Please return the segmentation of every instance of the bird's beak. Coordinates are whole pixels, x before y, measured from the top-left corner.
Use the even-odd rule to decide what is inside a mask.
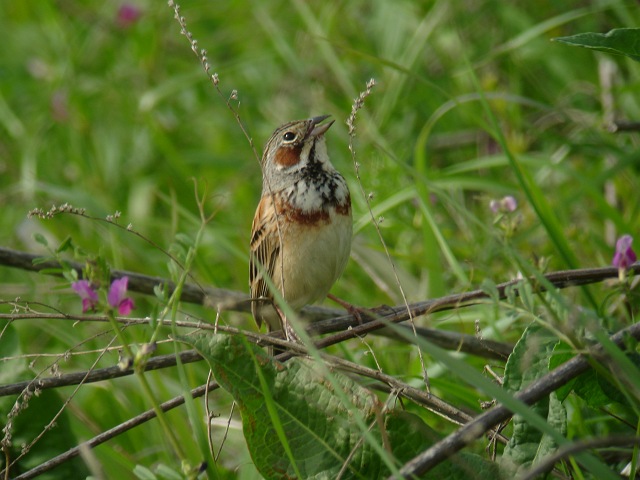
[[[329,122],[322,125],[319,125],[321,122],[330,117],[330,115],[324,115],[311,118],[311,123],[309,132],[307,137],[316,137],[321,135],[325,133],[331,126],[335,120]]]

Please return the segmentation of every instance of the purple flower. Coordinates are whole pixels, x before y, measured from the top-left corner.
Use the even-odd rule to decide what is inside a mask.
[[[627,268],[637,261],[637,257],[631,246],[633,241],[633,237],[627,234],[625,234],[618,239],[616,243],[616,251],[612,262],[613,266],[617,267],[622,270]]]
[[[86,280],[80,280],[71,284],[72,288],[82,299],[82,312],[84,313],[90,310],[95,310],[98,304],[98,296],[97,292],[93,289],[90,283]]]
[[[108,303],[112,308],[117,309],[119,315],[127,316],[135,306],[133,301],[130,297],[126,297],[128,281],[128,277],[125,276],[121,278],[113,281],[107,296]]]

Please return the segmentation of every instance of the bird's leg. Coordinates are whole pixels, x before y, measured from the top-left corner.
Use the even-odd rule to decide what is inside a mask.
[[[351,315],[355,318],[359,325],[363,324],[363,316],[368,317],[375,318],[377,315],[371,310],[362,307],[358,307],[330,293],[326,296],[328,298],[341,306]]]
[[[293,328],[290,324],[286,317],[285,313],[276,305],[274,305],[277,313],[281,320],[282,327],[286,340],[296,343],[303,343],[299,336],[296,333]]]

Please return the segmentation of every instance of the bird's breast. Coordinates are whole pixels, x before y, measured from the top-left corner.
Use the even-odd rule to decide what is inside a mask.
[[[339,214],[346,215],[351,215],[351,204],[349,190],[344,178],[336,171],[318,177],[308,178],[303,177],[281,192],[279,205],[285,211],[292,211],[296,218],[304,223],[311,223],[327,221],[331,210]]]

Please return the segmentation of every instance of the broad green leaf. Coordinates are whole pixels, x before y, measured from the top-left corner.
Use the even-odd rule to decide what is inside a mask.
[[[275,361],[256,346],[237,336],[208,335],[195,338],[181,339],[198,350],[208,362],[218,383],[232,394],[241,412],[245,438],[257,469],[266,479],[299,478],[322,479],[335,478],[346,463],[346,469],[341,478],[377,479],[386,477],[391,473],[376,446],[389,445],[390,456],[398,467],[440,439],[440,435],[425,424],[418,416],[402,411],[384,412],[383,406],[373,394],[344,375],[332,369],[320,368],[315,362],[305,359],[292,359],[285,364]],[[440,465],[423,478],[492,478],[496,478],[497,467],[479,456],[466,454]],[[361,425],[365,425],[369,436],[366,436]],[[355,421],[358,416],[363,422]]]
[[[553,351],[557,339],[535,323],[527,328],[515,347],[506,365],[504,381],[504,388],[514,393],[525,387],[533,381],[545,375],[548,371],[549,358]],[[557,448],[556,442],[549,436],[532,427],[522,415],[515,415],[513,419],[513,434],[504,451],[500,464],[508,473],[516,475],[523,472],[533,465],[537,463],[545,456],[554,452]],[[550,425],[563,434],[566,430],[566,412],[561,402],[553,392],[550,397],[539,401],[531,407],[534,412],[545,418]]]
[[[547,420],[549,424],[564,435],[567,429],[567,413],[565,408],[554,392],[552,392],[549,398],[547,414]],[[546,455],[553,454],[558,448],[557,443],[553,440],[551,436],[545,434],[542,436],[532,463],[534,464],[540,461]]]
[[[566,37],[558,37],[551,40],[571,45],[583,47],[614,54],[626,56],[636,61],[640,61],[640,28],[621,28],[612,30],[605,34],[588,32]]]
[[[350,460],[346,478],[377,478],[381,472],[381,462],[366,442],[362,442],[362,434],[352,417],[358,414],[367,425],[376,424],[376,413],[383,409],[375,396],[341,375],[335,374],[340,389],[352,400],[352,408],[346,408],[332,392],[333,386],[308,360],[293,359],[284,365],[274,361],[260,349],[237,337],[213,335],[200,337],[191,343],[209,363],[215,378],[223,388],[230,392],[238,404],[242,417],[244,435],[256,467],[266,479],[295,477],[308,478],[331,478],[336,476],[352,450],[356,453]],[[286,445],[281,441],[284,435]]]

